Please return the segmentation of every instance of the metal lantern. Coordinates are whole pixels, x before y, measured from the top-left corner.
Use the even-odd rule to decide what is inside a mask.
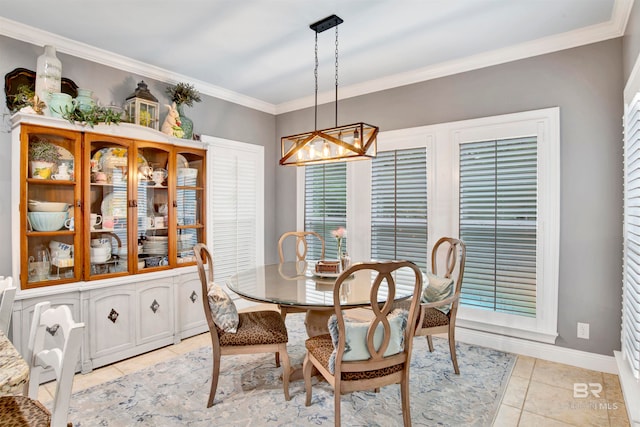
[[[126,98],[125,105],[125,109],[130,122],[138,125],[152,128],[158,130],[159,128],[159,101],[149,92],[147,85],[144,81],[141,81],[132,95]]]

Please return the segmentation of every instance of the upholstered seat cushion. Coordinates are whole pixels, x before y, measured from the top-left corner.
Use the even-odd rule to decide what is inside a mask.
[[[269,310],[239,313],[239,321],[236,333],[227,333],[219,331],[220,346],[237,346],[248,345],[269,344],[288,343],[288,338],[287,329],[281,316],[278,312]]]
[[[328,334],[308,338],[305,342],[306,349],[327,369],[329,368],[329,359],[334,349],[331,336]],[[385,376],[403,370],[403,364],[399,364],[390,367],[376,370],[357,372],[341,372],[341,379],[344,381],[352,381],[366,379],[370,379]]]
[[[448,325],[450,321],[448,314],[445,314],[441,311],[435,308],[428,308],[425,310],[425,314],[423,322],[421,326],[423,328],[427,328],[439,326]]]
[[[25,396],[4,396],[0,398],[0,425],[14,427],[22,426],[39,427],[49,427],[51,419],[50,412],[40,402],[31,399]]]

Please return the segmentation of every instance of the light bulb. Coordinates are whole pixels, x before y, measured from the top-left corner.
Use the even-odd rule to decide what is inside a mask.
[[[354,140],[353,144],[355,148],[360,149],[361,147],[361,142],[359,134],[358,129],[355,129],[353,136]]]
[[[324,158],[329,158],[331,153],[330,147],[328,142],[326,140],[323,145],[323,149],[322,153]]]

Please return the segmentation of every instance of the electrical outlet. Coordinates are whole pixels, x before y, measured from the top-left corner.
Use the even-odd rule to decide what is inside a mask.
[[[587,323],[582,323],[578,322],[577,325],[577,337],[580,338],[585,339],[589,339],[589,324]]]

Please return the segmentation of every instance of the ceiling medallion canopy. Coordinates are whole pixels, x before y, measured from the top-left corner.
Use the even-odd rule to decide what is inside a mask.
[[[332,162],[365,159],[375,157],[377,152],[377,135],[380,128],[362,122],[341,126],[337,126],[338,106],[338,30],[337,26],[344,21],[337,16],[333,15],[310,25],[311,29],[315,31],[315,67],[314,71],[315,79],[315,130],[281,138],[281,155],[280,164],[300,166]],[[318,33],[336,27],[335,76],[335,127],[321,130],[317,129],[318,66]]]

